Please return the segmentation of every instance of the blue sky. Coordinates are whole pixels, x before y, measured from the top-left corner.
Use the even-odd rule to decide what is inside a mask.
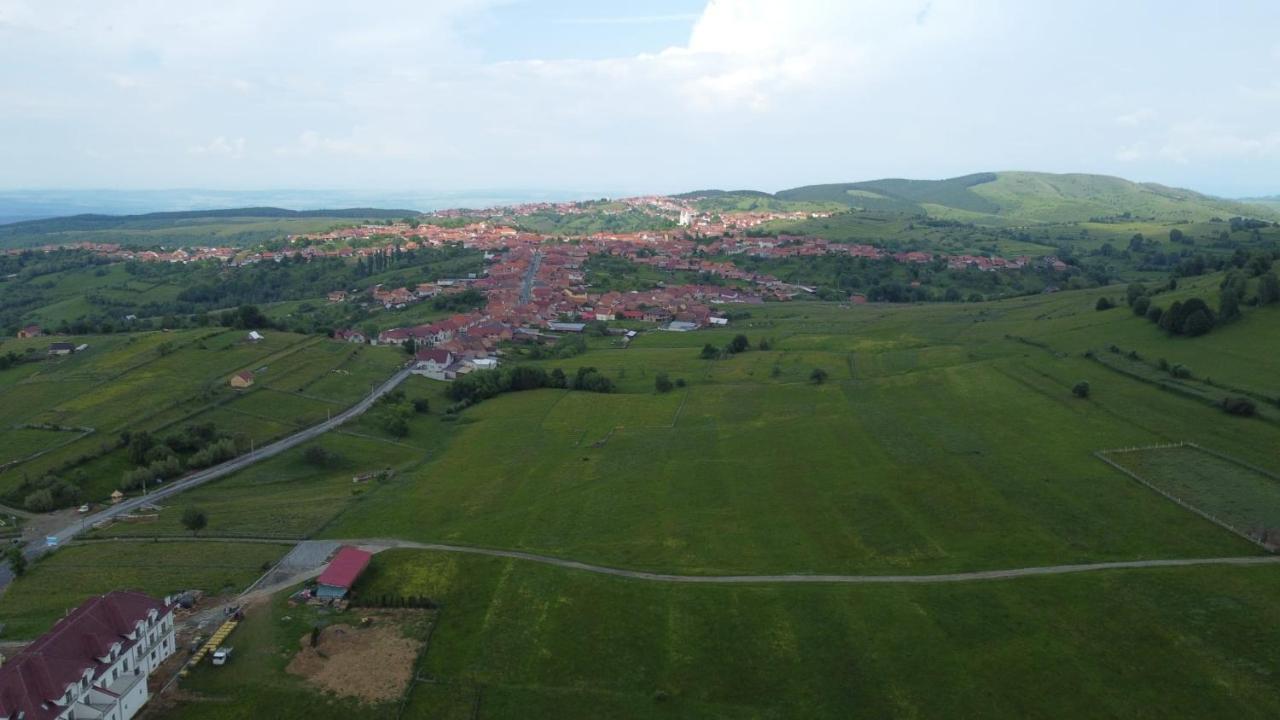
[[[776,189],[802,184],[887,177],[940,177],[1002,169],[1106,173],[1234,196],[1280,193],[1280,37],[1280,3],[1131,1],[1017,2],[1010,0],[744,0],[612,2],[505,0],[225,0],[215,3],[184,0],[0,0],[0,188],[336,188],[442,192],[497,188],[625,193],[669,192],[708,187]]]

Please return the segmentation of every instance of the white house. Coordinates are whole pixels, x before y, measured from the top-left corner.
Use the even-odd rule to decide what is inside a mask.
[[[446,350],[435,348],[418,350],[415,356],[415,362],[412,372],[434,379],[441,380],[448,380],[445,371],[454,361],[453,354]]]
[[[169,598],[158,600],[144,594],[130,591],[113,591],[104,595],[90,598],[0,668],[0,720],[131,720],[149,699],[148,678],[176,649],[173,608]]]

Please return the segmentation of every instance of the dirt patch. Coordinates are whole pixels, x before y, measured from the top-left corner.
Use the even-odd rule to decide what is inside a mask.
[[[309,634],[300,638],[301,649],[286,668],[289,673],[303,677],[310,683],[328,692],[373,703],[398,699],[406,689],[412,677],[414,662],[423,643],[419,640],[403,637],[398,627],[385,621],[369,627],[359,628],[343,624],[332,625],[322,630],[316,647],[311,647]]]

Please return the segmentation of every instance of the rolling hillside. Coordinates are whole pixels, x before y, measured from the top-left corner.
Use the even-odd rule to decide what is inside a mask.
[[[83,242],[153,245],[246,245],[271,239],[293,232],[307,232],[324,229],[335,224],[357,222],[369,219],[395,219],[419,215],[415,210],[360,208],[297,211],[271,207],[244,208],[122,215],[87,214],[25,221],[0,226],[0,248],[25,247]]]
[[[1006,225],[1073,222],[1124,215],[1163,222],[1202,221],[1214,217],[1246,216],[1277,220],[1280,214],[1273,205],[1247,203],[1213,197],[1189,190],[1098,175],[1021,172],[977,173],[944,180],[883,179],[861,182],[805,186],[776,192],[775,198],[791,202],[836,203],[867,210],[929,215],[942,218]]]

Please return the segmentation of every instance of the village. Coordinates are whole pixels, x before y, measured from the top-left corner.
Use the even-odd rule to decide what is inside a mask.
[[[288,235],[280,248],[194,247],[140,250],[115,244],[89,243],[44,247],[37,250],[78,249],[118,260],[151,263],[218,262],[232,268],[262,263],[333,258],[357,261],[425,248],[459,246],[484,253],[485,269],[480,273],[399,287],[335,288],[325,298],[332,304],[350,303],[382,311],[397,311],[434,298],[471,290],[484,296],[480,308],[423,324],[392,327],[374,333],[356,328],[337,328],[332,337],[342,342],[405,346],[415,357],[414,371],[437,380],[453,380],[460,374],[497,366],[499,344],[514,342],[543,343],[555,341],[554,333],[584,333],[589,324],[620,321],[685,332],[729,323],[729,306],[784,301],[813,294],[816,288],[783,281],[769,274],[746,269],[733,262],[736,257],[771,259],[840,256],[908,264],[945,263],[950,270],[1011,271],[1037,264],[1059,270],[1066,266],[1055,258],[949,255],[919,251],[892,252],[870,244],[835,242],[808,235],[761,234],[760,227],[772,221],[828,216],[826,212],[700,211],[694,201],[660,196],[647,196],[612,201],[613,210],[602,210],[590,203],[537,203],[481,210],[444,210],[397,222],[359,223],[319,232]],[[558,236],[517,228],[521,217],[550,212],[568,216],[588,212],[642,212],[670,226],[665,229]],[[663,274],[685,273],[685,284],[658,282],[652,288],[623,292],[591,287],[586,266],[593,257],[616,258]],[[849,303],[866,303],[866,296],[852,292]]]

